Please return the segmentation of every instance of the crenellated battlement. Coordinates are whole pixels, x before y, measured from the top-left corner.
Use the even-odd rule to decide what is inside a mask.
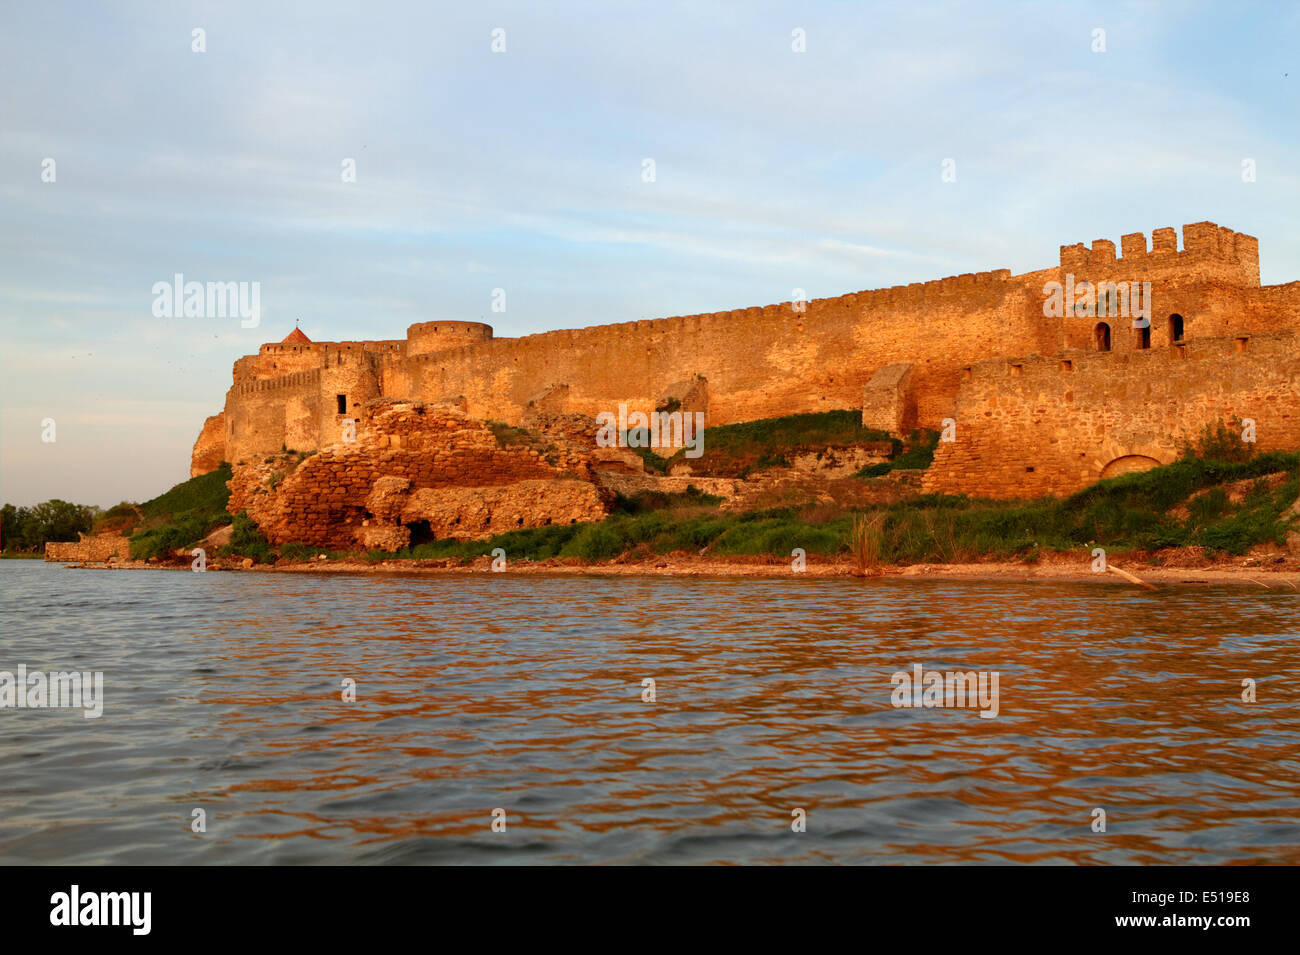
[[[1178,250],[1176,230],[1168,227],[1153,230],[1150,250],[1142,232],[1121,235],[1121,257],[1117,259],[1114,241],[1096,238],[1090,247],[1081,242],[1060,247],[1059,263],[1062,270],[1077,274],[1122,272],[1138,275],[1156,271],[1181,273],[1188,281],[1213,280],[1259,287],[1258,242],[1257,238],[1206,221],[1183,225],[1183,249]]]
[[[260,392],[280,391],[286,389],[319,385],[321,378],[321,368],[298,372],[275,378],[262,378],[236,384],[232,390],[241,397]]]

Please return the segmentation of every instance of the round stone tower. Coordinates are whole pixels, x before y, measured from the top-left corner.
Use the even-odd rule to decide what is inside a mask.
[[[407,329],[407,356],[433,353],[489,340],[493,337],[492,326],[483,323],[456,321],[434,321],[414,324]]]

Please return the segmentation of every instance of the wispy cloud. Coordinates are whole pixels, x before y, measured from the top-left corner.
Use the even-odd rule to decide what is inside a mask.
[[[797,286],[815,297],[995,268],[1026,271],[1052,263],[1058,244],[1208,218],[1259,236],[1265,282],[1300,276],[1294,53],[1295,7],[1244,4],[1225,17],[1209,4],[889,4],[503,3],[447,7],[411,2],[210,5],[105,7],[58,1],[7,8],[0,43],[7,81],[0,89],[0,362],[6,425],[0,443],[3,496],[23,503],[59,493],[98,504],[150,492],[185,469],[202,416],[220,408],[234,359],[301,322],[314,338],[398,337],[413,320],[489,317],[500,335],[786,301]],[[152,319],[149,288],[177,271],[201,280],[262,282],[263,326]],[[49,406],[114,436],[107,446],[79,438],[53,455],[33,452],[31,415]],[[492,288],[510,290],[510,312],[488,315]],[[507,53],[490,52],[492,28],[507,29]],[[191,29],[207,29],[207,53],[191,53]],[[1258,182],[1241,183],[1243,157],[1258,161]],[[57,182],[41,182],[43,159],[56,160]],[[1107,52],[1091,52],[1095,28],[1106,29]],[[956,182],[940,181],[942,160],[956,162]],[[99,459],[121,470],[109,492]],[[791,50],[793,29],[805,31],[807,52]],[[341,179],[345,159],[356,160],[356,183]],[[645,158],[655,160],[655,182],[642,181]],[[182,402],[159,411],[159,396]]]

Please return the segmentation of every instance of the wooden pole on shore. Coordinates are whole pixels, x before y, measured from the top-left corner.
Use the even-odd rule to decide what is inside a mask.
[[[1130,582],[1146,589],[1154,591],[1159,588],[1147,582],[1142,580],[1136,576],[1123,570],[1108,562],[1107,565],[1107,570],[1114,572]]]

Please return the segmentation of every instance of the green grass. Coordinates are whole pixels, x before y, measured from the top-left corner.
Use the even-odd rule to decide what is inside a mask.
[[[252,558],[259,561],[268,561],[271,557],[270,547],[267,540],[255,523],[248,515],[245,510],[234,516],[230,540],[228,544],[220,549],[222,555],[235,555]]]
[[[667,462],[668,467],[681,463],[689,464],[694,473],[718,476],[742,477],[757,468],[787,464],[790,456],[801,451],[812,451],[862,442],[891,440],[887,432],[862,428],[860,410],[837,410],[833,411],[794,415],[726,425],[710,426],[704,432],[702,456],[693,459],[686,457],[684,449],[676,452]]]
[[[1242,463],[1186,459],[1147,472],[1126,475],[1098,483],[1064,499],[1002,502],[941,495],[924,495],[882,508],[859,511],[831,509],[819,520],[806,519],[799,508],[780,508],[757,512],[718,511],[715,498],[697,493],[621,498],[610,517],[601,523],[533,528],[508,532],[484,541],[435,541],[382,558],[477,558],[501,547],[509,560],[573,557],[596,562],[627,554],[640,557],[684,551],[726,555],[764,555],[785,560],[796,546],[811,555],[847,555],[854,514],[884,515],[879,525],[881,561],[888,563],[948,562],[1009,557],[1033,561],[1044,551],[1103,547],[1116,552],[1197,545],[1236,556],[1259,544],[1283,544],[1289,524],[1283,515],[1300,493],[1297,453],[1272,453]],[[1243,502],[1232,506],[1220,484],[1288,471],[1290,476],[1271,491],[1259,480]],[[1189,516],[1180,518],[1169,511],[1186,502]],[[1208,488],[1210,492],[1188,503],[1192,494]]]
[[[868,478],[882,476],[896,469],[925,470],[931,465],[940,436],[939,432],[924,430],[915,430],[905,443],[894,438],[895,454],[891,460],[868,466],[853,475],[859,478]]]
[[[683,492],[641,491],[629,497],[616,493],[612,509],[614,513],[635,514],[658,510],[698,507],[715,507],[722,503],[724,498],[702,492],[692,484]]]
[[[298,562],[303,562],[312,560],[322,553],[332,560],[342,558],[347,554],[316,546],[293,542],[280,545],[277,549],[278,556],[283,559]]]
[[[233,477],[229,463],[223,463],[217,470],[181,483],[155,498],[139,505],[146,518],[163,517],[170,518],[184,513],[197,512],[209,513],[224,512],[229,496],[229,491],[225,484]]]
[[[217,470],[181,483],[155,498],[139,505],[145,519],[130,539],[132,558],[144,560],[195,544],[215,529],[232,522],[232,516],[225,510],[230,495],[226,483],[232,476],[230,464],[224,463]]]

